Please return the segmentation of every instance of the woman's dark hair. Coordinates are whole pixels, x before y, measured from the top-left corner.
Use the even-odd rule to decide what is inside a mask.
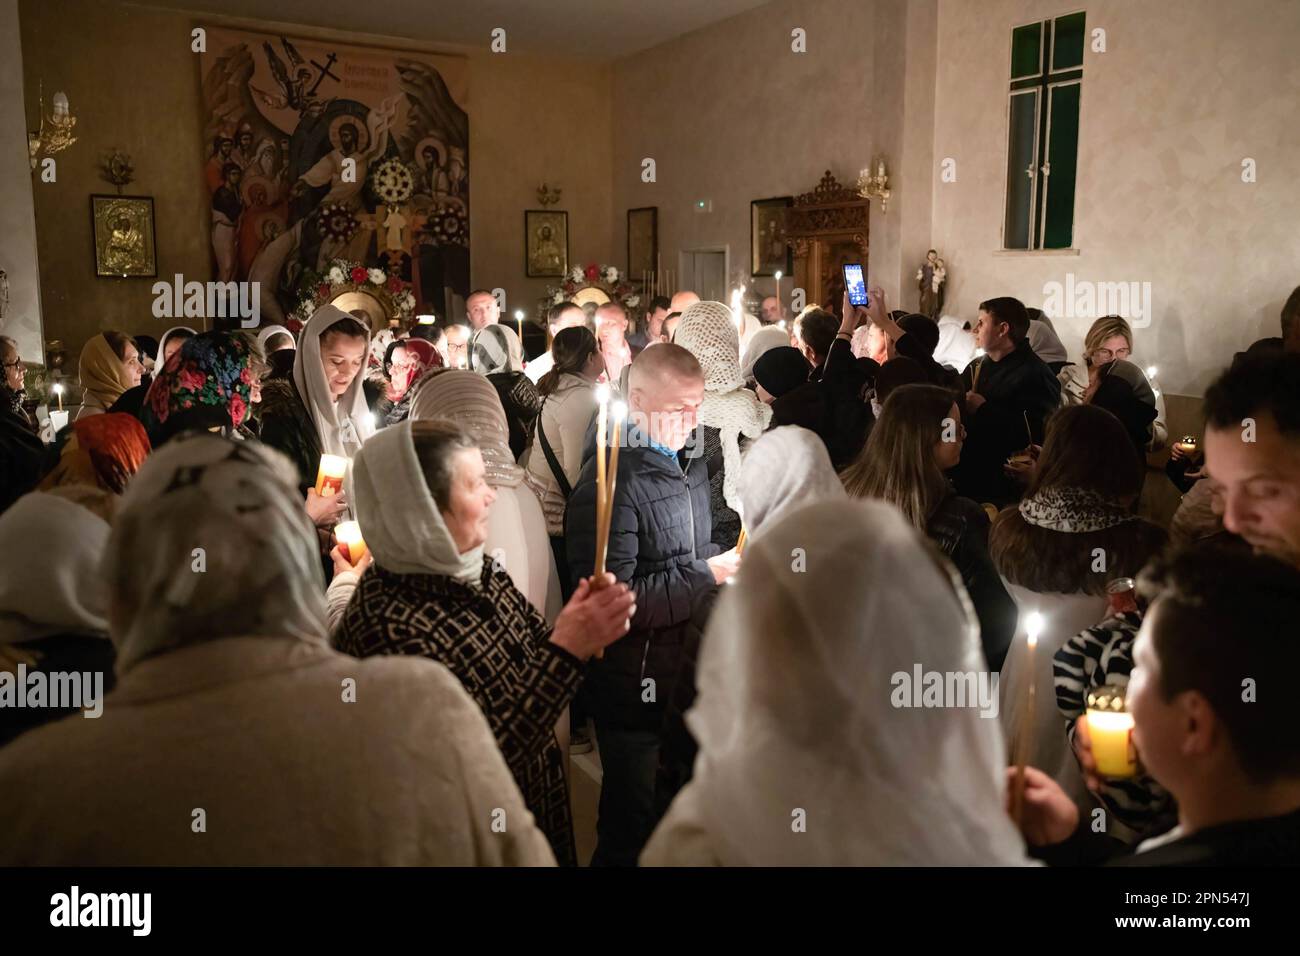
[[[411,421],[412,441],[425,481],[436,504],[440,511],[446,511],[450,506],[451,485],[454,477],[452,457],[457,451],[478,448],[469,432],[449,420],[435,419]]]
[[[1015,505],[1003,509],[994,519],[989,537],[989,551],[995,565],[1005,579],[1035,592],[1105,594],[1106,583],[1115,578],[1136,576],[1146,562],[1162,550],[1168,539],[1164,529],[1140,518],[1098,531],[1067,533],[1030,525]],[[1062,407],[1048,421],[1044,445],[1025,497],[1046,489],[1082,489],[1118,504],[1126,504],[1140,493],[1143,464],[1120,421],[1109,412],[1092,404]]]
[[[552,343],[552,353],[554,364],[552,370],[543,375],[538,384],[538,393],[544,397],[548,396],[558,387],[561,377],[565,374],[581,374],[591,356],[597,349],[597,343],[594,334],[584,326],[565,328],[557,333]]]
[[[108,343],[119,360],[125,362],[125,357],[126,349],[128,345],[138,348],[133,338],[127,334],[120,332],[111,330],[102,333]]]
[[[1118,501],[1137,495],[1141,492],[1144,465],[1120,420],[1104,408],[1090,404],[1062,407],[1049,418],[1043,447],[1035,474],[1027,489],[1027,497],[1042,489],[1057,487],[1078,488],[1094,492],[1109,500]]]
[[[369,339],[370,333],[366,325],[354,317],[346,317],[334,322],[323,331],[320,336],[322,343],[330,336],[336,334],[356,338]]]

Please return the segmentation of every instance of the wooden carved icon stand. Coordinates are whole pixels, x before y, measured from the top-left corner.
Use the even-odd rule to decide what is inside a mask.
[[[784,238],[793,250],[795,286],[807,290],[806,304],[829,306],[838,313],[844,289],[841,265],[847,262],[861,262],[869,285],[872,280],[868,265],[870,201],[858,195],[852,188],[843,187],[828,169],[812,191],[797,196],[793,205],[784,211]]]

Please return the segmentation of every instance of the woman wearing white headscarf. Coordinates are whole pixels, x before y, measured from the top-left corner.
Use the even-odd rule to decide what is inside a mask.
[[[786,347],[790,344],[789,332],[777,326],[767,326],[756,331],[745,346],[741,360],[741,378],[748,386],[754,383],[754,365],[763,354],[775,348]]]
[[[980,706],[910,707],[922,688],[908,686],[917,670],[963,674],[984,671],[977,628],[959,583],[893,507],[874,502],[814,504],[787,512],[755,537],[733,586],[724,589],[707,629],[700,660],[698,702],[685,718],[700,746],[694,777],[678,796],[641,855],[645,865],[1010,865],[1024,862],[1023,842],[1004,811],[1005,756],[998,721],[981,716]]]
[[[328,304],[318,308],[302,330],[290,379],[271,379],[263,385],[260,412],[262,442],[288,455],[297,470],[299,489],[307,496],[309,513],[321,527],[332,527],[346,507],[346,497],[316,498],[314,487],[322,453],[351,459],[374,430],[363,392],[363,373],[370,334],[367,326],[350,314]]]
[[[416,865],[549,864],[554,861],[522,802],[481,713],[446,668],[409,657],[360,662],[328,648],[311,524],[303,514],[288,461],[260,445],[200,434],[176,438],[149,458],[122,500],[101,570],[112,598],[110,618],[119,682],[96,720],[70,719],[30,732],[0,751],[0,803],[5,809],[5,839],[0,842],[1,865]],[[506,832],[492,833],[492,807],[505,810]]]
[[[355,463],[352,480],[360,527],[375,562],[365,573],[332,640],[342,650],[364,658],[381,655],[426,656],[447,665],[481,707],[530,809],[561,864],[577,863],[563,757],[554,729],[584,677],[586,659],[624,634],[635,606],[630,591],[607,574],[605,587],[592,591],[584,581],[551,627],[495,560],[485,560],[488,519],[496,494],[485,475],[489,468],[470,435],[449,420],[407,420],[382,430],[366,444]],[[453,375],[476,375],[450,370],[433,377],[432,382]]]
[[[744,386],[739,363],[739,336],[729,308],[720,302],[702,301],[687,308],[675,333],[674,342],[690,351],[700,363],[705,373],[705,396],[698,413],[698,422],[703,432],[703,456],[710,464],[712,541],[725,551],[735,546],[742,524],[742,505],[738,485],[743,439],[753,440],[763,433],[771,420],[773,411]],[[721,459],[720,467],[715,467],[717,457]]]
[[[748,533],[751,542],[785,512],[814,502],[831,503],[848,501],[847,493],[831,464],[825,445],[814,432],[794,425],[771,429],[754,442],[743,457],[739,483]],[[684,715],[695,702],[697,692],[696,673],[701,637],[698,627],[689,628],[682,646],[681,665],[665,712],[655,802],[661,813],[689,780],[697,752],[696,743],[684,723]],[[707,607],[697,608],[696,620],[707,620]]]
[[[824,442],[811,430],[791,425],[772,429],[754,442],[743,458],[740,476],[740,491],[750,540],[765,525],[772,522],[788,509],[815,502],[834,502],[848,500],[843,484],[831,464]]]
[[[524,469],[516,463],[507,442],[506,416],[497,393],[483,377],[465,370],[449,370],[425,377],[414,399],[410,418],[417,421],[443,417],[452,419],[469,433],[481,451],[486,467],[486,479],[497,494],[488,518],[485,553],[509,574],[513,583],[548,621],[553,623],[563,603],[553,551],[550,546],[545,518],[538,498],[524,482]]]
[[[10,558],[0,579],[0,672],[13,679],[15,688],[28,682],[19,678],[21,664],[26,673],[99,673],[104,692],[113,688],[113,649],[108,639],[108,591],[98,569],[109,535],[109,525],[102,517],[58,492],[32,492],[22,497],[0,516],[0,553]],[[71,713],[75,707],[28,707],[0,706],[0,748],[23,732]],[[109,499],[108,493],[82,485],[68,494]]]

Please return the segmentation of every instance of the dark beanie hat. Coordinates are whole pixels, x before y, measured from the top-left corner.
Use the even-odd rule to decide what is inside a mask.
[[[910,335],[923,347],[927,354],[933,355],[938,345],[940,336],[938,325],[932,319],[922,314],[914,313],[906,316],[898,321],[899,326]]]
[[[762,355],[755,364],[753,370],[755,381],[773,396],[779,398],[806,382],[810,373],[810,366],[798,349],[787,346],[771,349]]]
[[[895,389],[901,386],[911,384],[925,384],[927,380],[924,370],[916,361],[904,356],[899,356],[885,362],[876,375],[875,384],[877,400],[882,404]]]

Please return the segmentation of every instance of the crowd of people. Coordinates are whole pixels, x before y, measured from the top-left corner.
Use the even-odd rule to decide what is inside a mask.
[[[865,306],[809,307],[791,321],[773,297],[752,317],[686,290],[652,299],[637,317],[614,300],[593,311],[562,301],[544,316],[547,352],[530,357],[486,290],[469,295],[463,322],[374,329],[368,316],[323,304],[296,335],[278,325],[247,333],[171,328],[159,340],[107,330],[85,343],[78,365],[79,399],[64,424],[32,412],[16,342],[0,335],[0,554],[0,802],[7,810],[0,864],[332,864],[577,865],[570,756],[598,747],[601,781],[593,865],[1227,864],[1300,862],[1300,748],[1285,727],[1286,682],[1300,667],[1300,290],[1282,308],[1280,337],[1255,343],[1218,371],[1204,399],[1204,438],[1170,443],[1163,397],[1137,363],[1134,331],[1121,315],[1097,319],[1072,357],[1046,315],[1007,295],[984,300],[970,323],[893,311],[876,287]],[[1101,690],[1125,695],[1135,773],[1103,772],[1086,711]],[[955,701],[897,692],[910,674],[967,675],[995,699]],[[1168,526],[1142,512],[1144,482],[1172,480],[1183,500]],[[626,409],[626,425],[601,433],[610,396]],[[322,481],[327,460],[344,463],[341,487]],[[1148,464],[1168,451],[1167,479]],[[62,699],[75,677],[84,701]]]

